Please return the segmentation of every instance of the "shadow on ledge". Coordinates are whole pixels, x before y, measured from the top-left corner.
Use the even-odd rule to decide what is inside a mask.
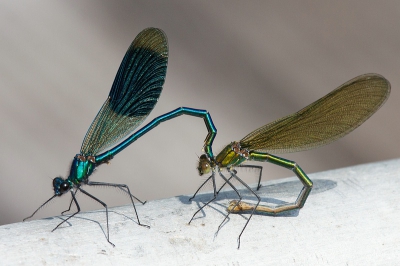
[[[265,205],[280,205],[290,203],[287,201],[278,199],[281,198],[291,198],[296,199],[302,188],[301,182],[298,180],[293,180],[289,181],[285,181],[280,183],[264,185],[263,182],[261,187],[258,191],[253,188],[253,189],[261,198],[260,204]],[[321,193],[333,189],[337,186],[337,182],[327,179],[315,179],[313,182],[313,188],[310,195]],[[193,201],[200,208],[213,197],[213,193],[208,192],[196,195],[196,197],[190,201],[191,196],[183,195],[176,197],[184,204],[192,204]],[[223,207],[227,207],[222,201],[238,200],[238,196],[234,190],[226,190],[220,192],[217,196],[216,200],[208,206],[212,207],[213,204],[219,205]],[[293,217],[298,216],[299,210],[298,209],[275,214],[270,214],[255,212],[255,214],[260,215],[280,217]],[[246,189],[242,187],[239,190],[243,201],[255,201],[254,195]],[[203,216],[207,215],[202,211]],[[244,212],[240,214],[245,214],[248,212]]]

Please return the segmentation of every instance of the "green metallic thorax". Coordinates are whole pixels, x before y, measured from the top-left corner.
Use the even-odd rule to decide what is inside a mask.
[[[94,157],[89,156],[85,157],[79,154],[77,154],[74,158],[71,165],[70,173],[68,177],[68,181],[72,182],[72,183],[77,185],[79,184],[90,176],[93,172],[96,166],[95,162],[94,161]]]
[[[235,166],[239,165],[247,159],[245,156],[236,150],[235,149],[236,142],[232,142],[232,143],[228,145],[216,156],[215,160],[217,164],[220,168],[227,167]]]

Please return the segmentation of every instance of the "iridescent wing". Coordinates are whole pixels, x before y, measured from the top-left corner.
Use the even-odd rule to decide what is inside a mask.
[[[147,28],[138,34],[131,44],[124,57],[118,71],[108,97],[89,128],[83,141],[80,153],[85,156],[90,155],[95,156],[101,151],[115,144],[128,135],[143,122],[152,110],[157,102],[162,90],[166,75],[168,56],[168,45],[166,35],[160,29],[152,28]]]
[[[246,136],[239,142],[242,148],[273,153],[285,153],[302,151],[318,147],[334,141],[342,137],[356,128],[364,122],[382,106],[390,94],[390,83],[383,77],[377,74],[366,74],[357,77],[345,83],[327,95],[295,113],[277,120],[257,129]]]

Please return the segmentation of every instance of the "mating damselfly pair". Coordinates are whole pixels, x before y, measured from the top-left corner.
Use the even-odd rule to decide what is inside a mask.
[[[271,154],[302,151],[325,145],[342,137],[362,124],[383,105],[390,93],[390,83],[383,77],[377,74],[367,74],[359,76],[345,83],[325,96],[293,114],[287,116],[254,130],[241,140],[232,142],[225,147],[218,155],[214,156],[212,146],[217,132],[210,115],[206,110],[182,107],[160,116],[138,130],[134,132],[152,111],[160,96],[166,75],[168,59],[168,48],[167,37],[161,29],[147,28],[138,34],[126,52],[118,71],[108,97],[90,126],[83,141],[80,152],[74,158],[67,178],[57,177],[53,179],[54,195],[39,207],[28,219],[35,215],[40,209],[53,199],[66,194],[72,195],[68,209],[61,214],[70,211],[73,203],[77,209],[54,228],[53,231],[81,211],[75,195],[80,192],[100,203],[106,209],[107,241],[114,246],[110,240],[108,219],[108,207],[105,203],[82,188],[83,185],[116,187],[126,193],[130,198],[138,224],[149,227],[140,222],[135,206],[134,199],[143,204],[145,203],[134,196],[127,185],[90,181],[89,179],[95,168],[113,159],[116,155],[138,139],[161,123],[181,115],[186,115],[203,118],[208,131],[203,148],[205,153],[199,157],[198,170],[200,175],[211,174],[191,198],[195,197],[202,186],[209,181],[213,183],[213,197],[196,211],[190,220],[189,225],[197,213],[216,199],[221,188],[227,184],[237,193],[237,199],[233,199],[227,209],[227,213],[218,230],[231,213],[251,212],[238,237],[238,247],[240,247],[240,239],[254,212],[276,213],[302,208],[312,188],[313,183],[297,163]],[[235,167],[263,168],[261,166],[245,165],[245,161],[254,161],[269,162],[293,171],[303,184],[303,188],[295,202],[272,207],[259,205],[261,200],[256,191],[260,188],[261,171],[256,189],[253,189],[238,176]],[[252,193],[257,202],[251,205],[242,201],[242,195],[230,180],[236,180]],[[215,178],[217,174],[225,183],[217,190]],[[221,170],[226,170],[228,176]]]

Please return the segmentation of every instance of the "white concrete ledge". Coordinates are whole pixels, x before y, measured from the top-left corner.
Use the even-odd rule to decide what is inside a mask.
[[[22,223],[0,226],[0,265],[61,265],[65,264],[96,265],[283,265],[291,264],[304,265],[370,265],[375,264],[392,265],[400,263],[400,159],[351,167],[308,175],[314,181],[314,188],[302,210],[289,212],[278,216],[254,215],[242,237],[241,248],[237,249],[237,238],[245,222],[246,215],[233,214],[215,238],[216,230],[226,212],[225,208],[230,200],[237,198],[230,192],[225,192],[189,225],[187,223],[201,202],[205,202],[211,196],[207,194],[201,195],[190,204],[187,196],[182,196],[150,202],[137,208],[142,222],[150,225],[151,229],[142,228],[132,221],[134,217],[131,206],[112,208],[110,214],[110,239],[117,247],[112,247],[105,239],[105,210],[82,213],[71,219],[68,224],[52,233],[51,230],[60,222],[60,218],[54,217]],[[269,203],[277,202],[290,195],[295,197],[301,189],[295,177],[264,183],[260,191],[263,200]],[[249,194],[242,192],[246,199]]]

